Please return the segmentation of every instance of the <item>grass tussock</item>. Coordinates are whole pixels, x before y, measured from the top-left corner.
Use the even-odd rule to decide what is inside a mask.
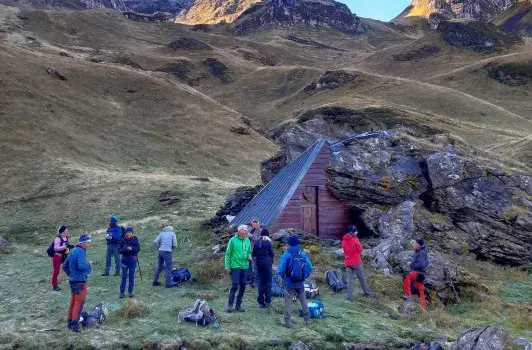
[[[513,304],[508,306],[507,311],[508,316],[511,322],[514,327],[520,330],[532,330],[532,305],[522,304],[517,305]]]
[[[142,317],[148,314],[149,311],[147,306],[144,302],[134,299],[130,299],[123,307],[118,310],[117,314],[122,317],[127,318],[133,318]]]

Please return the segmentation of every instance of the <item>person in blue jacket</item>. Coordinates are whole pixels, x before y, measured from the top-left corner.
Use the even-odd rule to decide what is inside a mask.
[[[116,216],[112,216],[108,218],[109,225],[106,234],[107,247],[106,256],[106,263],[105,270],[102,276],[108,276],[111,268],[111,257],[114,256],[115,266],[115,276],[120,276],[120,263],[119,246],[122,236],[122,228],[118,224],[119,218]]]
[[[128,289],[129,297],[133,299],[133,292],[135,275],[135,271],[137,264],[137,256],[140,250],[140,247],[138,239],[133,233],[133,227],[127,227],[125,230],[125,237],[120,241],[119,252],[122,256],[121,265],[122,263],[122,277],[120,287],[120,298],[124,298],[125,294],[125,290],[127,278],[129,272],[129,284]]]
[[[80,238],[79,242],[68,256],[63,265],[62,266],[64,271],[69,277],[69,281],[71,289],[71,297],[68,312],[68,328],[75,332],[79,332],[79,321],[88,290],[87,285],[88,275],[92,274],[92,261],[88,261],[86,255],[86,251],[91,245],[91,237],[87,234],[83,234]]]
[[[282,256],[279,263],[278,270],[279,275],[284,279],[284,322],[282,326],[287,328],[291,328],[292,297],[295,293],[301,304],[304,319],[307,326],[310,324],[310,317],[304,289],[304,280],[309,277],[312,271],[312,264],[306,253],[300,248],[298,237],[295,235],[288,237],[288,242],[290,246]],[[298,258],[300,257],[304,266],[305,276],[302,276],[299,280],[295,280],[291,275],[291,271],[294,265],[294,259]]]

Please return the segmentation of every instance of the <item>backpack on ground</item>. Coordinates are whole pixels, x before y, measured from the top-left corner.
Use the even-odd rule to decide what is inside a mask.
[[[51,243],[46,252],[48,252],[47,253],[49,257],[53,257],[54,256],[56,252],[55,251],[55,246],[54,248],[55,243],[55,237],[54,239]],[[65,240],[60,236],[62,235],[58,235],[56,238],[59,237],[60,239],[60,245],[63,245]]]
[[[194,280],[190,272],[187,268],[181,267],[173,270],[171,276],[172,274],[172,279],[174,283],[182,283],[190,280]]]
[[[304,285],[305,294],[307,299],[313,299],[319,296],[319,288],[314,287],[314,285],[310,282],[305,282]]]
[[[338,292],[346,288],[347,287],[347,283],[343,277],[338,271],[334,270],[328,270],[325,275],[328,285],[331,287],[334,292]]]
[[[302,249],[297,254],[293,254],[290,258],[288,263],[286,276],[294,283],[301,282],[310,276],[310,267],[305,259],[302,254]]]
[[[276,273],[273,273],[272,276],[272,285],[271,289],[272,293],[272,296],[282,296],[284,295],[282,286],[282,280],[280,276]]]
[[[107,324],[108,318],[108,312],[107,308],[102,304],[104,303],[99,303],[89,314],[85,311],[82,312],[80,320],[81,325],[86,328],[91,328],[95,324],[100,324],[104,325]]]
[[[313,302],[308,303],[308,307],[310,318],[316,319],[320,319],[324,318],[324,304],[322,301],[315,299],[317,300],[311,301]],[[299,310],[300,316],[304,316],[302,310]]]
[[[193,322],[200,325],[204,327],[211,323],[214,318],[214,311],[208,304],[206,300],[202,299],[197,299],[195,303],[193,308],[183,311],[179,313],[179,319],[189,322]]]

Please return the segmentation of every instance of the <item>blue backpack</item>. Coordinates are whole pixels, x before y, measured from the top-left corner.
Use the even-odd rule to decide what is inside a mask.
[[[319,319],[325,318],[324,317],[324,303],[321,301],[317,299],[307,304],[309,305],[308,306],[310,318]]]
[[[293,283],[302,282],[309,277],[311,272],[310,267],[307,262],[305,258],[302,254],[302,249],[296,254],[292,254],[288,263],[286,275]]]
[[[172,279],[174,283],[182,283],[187,281],[191,279],[192,277],[191,273],[190,272],[187,268],[181,267],[172,271]]]

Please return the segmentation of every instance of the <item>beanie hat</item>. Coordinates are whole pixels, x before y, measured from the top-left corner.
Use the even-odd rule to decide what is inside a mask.
[[[80,240],[79,238],[79,243],[91,243],[91,238],[88,234],[84,233],[86,234],[81,235]]]
[[[58,231],[60,234],[64,232],[66,229],[67,231],[67,227],[64,225],[62,225],[58,230]]]
[[[125,229],[125,233],[131,232],[132,234],[134,231],[133,227],[129,226]]]
[[[349,225],[348,232],[350,234],[351,234],[358,231],[357,227],[355,225],[351,225],[350,227]]]
[[[117,216],[110,216],[109,219],[110,222],[114,224],[118,223],[119,219]]]
[[[269,230],[267,228],[263,228],[261,231],[261,234],[259,235],[264,236],[269,236],[270,234]]]
[[[299,245],[299,240],[297,235],[293,235],[288,238],[288,242],[290,246],[295,246]]]
[[[424,245],[424,240],[420,238],[421,239],[417,239],[415,240],[417,244],[419,244],[422,248]]]

